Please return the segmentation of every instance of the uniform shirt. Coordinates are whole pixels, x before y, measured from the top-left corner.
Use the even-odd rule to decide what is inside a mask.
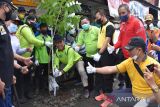
[[[134,65],[133,60],[132,58],[129,58],[127,59],[118,65],[117,64],[117,68],[120,73],[124,73],[127,72],[127,74],[128,74],[131,81],[132,87],[132,94],[136,97],[140,97],[140,98],[144,97],[145,98],[153,95],[153,93],[151,89],[148,85],[146,81],[145,81],[143,77],[141,77],[141,76],[137,70]],[[145,71],[146,66],[155,63],[153,64],[158,64],[160,67],[160,65],[157,61],[152,58],[148,56],[147,57],[145,61],[140,63],[141,64],[138,64],[142,71],[142,72],[146,72]],[[160,86],[160,80],[158,76],[153,72],[153,76],[155,81],[158,86]]]
[[[14,60],[13,53],[11,45],[11,41],[10,39],[9,32],[5,24],[1,19],[0,21],[0,44],[1,42],[0,49],[0,76],[1,80],[5,83],[5,87],[10,87],[12,85],[12,81],[14,70],[14,64],[13,66]]]
[[[36,59],[40,62],[39,63],[43,64],[47,64],[48,63],[50,59],[48,51],[46,46],[41,46],[43,47],[35,47],[35,55]],[[35,38],[39,39],[37,40],[42,40],[42,42],[45,38],[45,41],[51,41],[52,40],[50,36],[46,35],[48,36],[44,36],[41,34]]]
[[[128,21],[126,22],[122,22],[120,26],[120,34],[118,40],[118,42],[114,45],[115,49],[120,48],[122,48],[122,52],[123,52],[125,58],[128,58],[129,56],[128,52],[124,47],[127,45],[131,38],[136,37],[134,36],[138,36],[141,37],[145,42],[146,40],[146,35],[144,27],[141,21],[133,16],[131,15]]]
[[[71,69],[73,65],[77,62],[83,58],[75,51],[69,46],[67,45],[65,45],[65,47],[63,51],[58,51],[58,49],[57,49],[55,54],[54,57],[54,66],[53,64],[54,68],[59,68],[59,64],[62,63],[66,65],[64,69],[62,70],[65,72],[69,71],[70,67]]]
[[[88,57],[92,57],[90,56],[96,54],[98,50],[97,47],[98,36],[99,32],[99,28],[98,28],[94,26],[90,26],[89,30],[87,31],[81,30],[81,31],[78,36],[77,45],[82,45],[80,46],[85,45],[86,51],[86,56]]]
[[[44,45],[44,41],[43,41],[36,39],[34,34],[32,30],[28,25],[24,24],[25,25],[21,25],[18,29],[16,33],[16,35],[18,38],[20,42],[21,48],[24,48],[38,46],[43,46]],[[30,57],[31,53],[30,52],[26,52],[26,53],[21,56],[27,57]]]
[[[113,45],[112,39],[113,41],[113,35],[115,31],[113,23],[112,23],[108,21],[106,23],[101,26],[101,29],[99,34],[97,46],[99,49],[102,48],[104,43],[106,39],[106,37],[109,37],[111,39],[110,44]]]

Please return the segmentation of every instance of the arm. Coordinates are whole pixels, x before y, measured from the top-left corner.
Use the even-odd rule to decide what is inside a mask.
[[[43,46],[44,45],[44,41],[39,40],[36,38],[35,37],[33,33],[29,27],[24,27],[26,28],[23,28],[21,32],[23,36],[29,43],[34,45],[37,46]]]
[[[103,74],[111,74],[119,72],[118,71],[117,67],[115,66],[105,66],[107,67],[97,68],[96,69],[96,73]]]
[[[121,48],[122,36],[121,32],[120,31],[120,35],[119,35],[117,43],[114,45],[115,49]]]
[[[56,55],[55,53],[54,60],[54,66],[53,64],[54,68],[60,69],[59,68],[59,59]]]
[[[68,63],[67,64],[63,70],[65,72],[67,72],[74,64],[74,56],[75,52],[71,47],[68,52]]]
[[[106,39],[104,43],[103,44],[102,48],[100,49],[99,54],[102,54],[106,49],[108,45],[108,43],[110,43],[112,37],[113,37],[115,30],[115,28],[111,25],[110,25],[106,27]]]
[[[136,36],[140,36],[144,41],[148,40],[145,38],[147,38],[145,30],[143,24],[138,20],[134,22],[134,31]]]

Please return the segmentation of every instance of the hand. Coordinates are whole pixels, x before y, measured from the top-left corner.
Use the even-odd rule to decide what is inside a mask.
[[[96,73],[96,68],[94,67],[88,62],[88,66],[86,68],[88,74]]]
[[[154,64],[154,71],[158,76],[159,78],[160,76],[160,70],[157,64]]]
[[[13,74],[13,78],[12,83],[15,84],[16,84],[16,78]]]
[[[38,66],[39,66],[39,61],[37,60],[35,60],[35,65]]]
[[[56,67],[53,71],[53,75],[54,77],[58,77],[62,75],[62,71],[61,73]]]
[[[108,45],[107,49],[110,55],[111,54],[112,54],[115,49],[115,47],[110,45]]]
[[[0,93],[1,95],[4,94],[5,84],[3,81],[2,82],[0,78]]]
[[[28,58],[24,58],[23,61],[25,65],[29,66],[34,63],[30,60],[34,57],[30,57]]]
[[[79,52],[80,48],[81,47],[77,46],[74,48],[76,52]]]
[[[98,62],[100,60],[101,56],[99,53],[94,54],[96,55],[90,55],[92,56],[94,60]]]
[[[151,73],[148,68],[146,68],[146,72],[144,72],[144,78],[148,85],[152,88],[155,88],[153,87],[157,86],[154,79],[152,71]]]
[[[45,42],[45,45],[48,47],[52,47],[53,45],[53,43],[51,42]]]
[[[23,68],[22,66],[21,73],[25,75],[26,74],[30,71],[28,70],[27,66],[24,66]]]
[[[151,45],[151,49],[157,51],[159,51],[160,49],[160,47],[158,45],[152,44]]]
[[[26,48],[27,53],[28,52],[32,52],[34,50],[31,48]]]

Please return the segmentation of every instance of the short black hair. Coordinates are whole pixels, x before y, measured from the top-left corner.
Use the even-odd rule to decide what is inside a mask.
[[[100,15],[105,16],[107,16],[107,14],[105,10],[103,9],[97,9],[96,13],[100,13]]]
[[[35,9],[31,9],[27,12],[30,13],[34,12],[32,13],[36,14],[36,10]]]
[[[45,23],[41,23],[40,25],[40,29],[43,27],[47,27],[49,26]]]
[[[129,13],[130,11],[129,6],[126,4],[121,4],[118,9],[119,12],[120,8],[124,7]]]

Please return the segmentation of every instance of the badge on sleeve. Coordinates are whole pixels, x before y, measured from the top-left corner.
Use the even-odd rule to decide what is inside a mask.
[[[7,33],[3,26],[1,24],[0,29],[1,36],[2,35],[8,34]]]

